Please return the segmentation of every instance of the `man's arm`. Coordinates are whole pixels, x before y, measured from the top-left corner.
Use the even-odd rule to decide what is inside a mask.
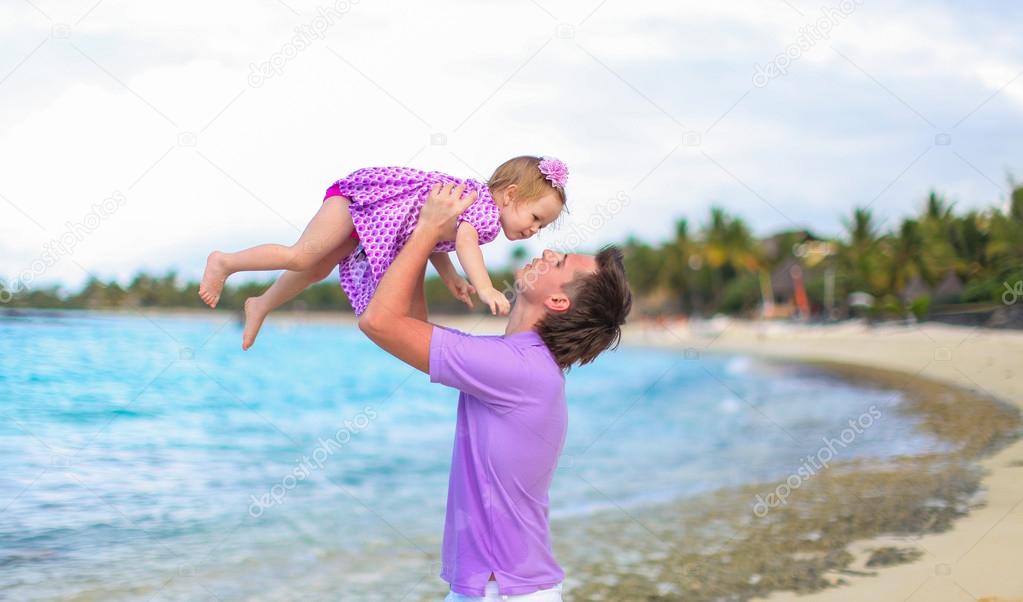
[[[425,297],[425,265],[424,269],[420,272],[419,277],[414,289],[414,294],[410,312],[411,316],[423,322],[428,322],[428,308]]]
[[[425,373],[429,373],[429,350],[433,325],[412,315],[413,299],[416,285],[434,248],[441,238],[445,226],[450,225],[461,212],[477,198],[475,193],[463,197],[464,185],[457,187],[437,185],[433,190],[421,210],[417,226],[395,260],[390,264],[365,311],[359,319],[359,328],[379,346],[396,357]]]

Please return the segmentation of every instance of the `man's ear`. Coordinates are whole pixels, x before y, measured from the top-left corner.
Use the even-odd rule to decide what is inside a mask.
[[[565,293],[559,292],[548,296],[544,301],[544,306],[549,310],[556,313],[566,312],[570,307],[571,303],[570,298]]]

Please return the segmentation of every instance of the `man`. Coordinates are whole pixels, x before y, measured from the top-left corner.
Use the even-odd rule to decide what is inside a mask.
[[[504,336],[475,336],[427,322],[421,279],[432,248],[454,228],[456,217],[475,200],[474,194],[462,198],[464,187],[436,186],[424,204],[415,231],[387,271],[359,322],[360,329],[384,350],[429,375],[431,381],[460,389],[455,442],[450,475],[440,576],[451,585],[447,601],[481,600],[560,601],[564,572],[553,557],[548,518],[548,492],[568,428],[563,375],[574,363],[587,364],[620,341],[620,328],[631,308],[631,293],[625,277],[621,253],[612,246],[594,256],[545,250],[542,256],[516,271],[516,294]]]

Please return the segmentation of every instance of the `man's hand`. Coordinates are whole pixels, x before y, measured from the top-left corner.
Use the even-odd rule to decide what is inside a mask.
[[[421,231],[438,241],[443,239],[443,233],[455,230],[455,222],[458,216],[477,199],[478,194],[474,191],[465,196],[465,184],[460,185],[437,183],[431,190],[420,212],[416,229]]]

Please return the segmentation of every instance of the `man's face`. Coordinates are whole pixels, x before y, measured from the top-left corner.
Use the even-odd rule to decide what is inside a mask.
[[[538,305],[543,305],[554,311],[567,309],[565,302],[567,295],[563,288],[571,280],[586,273],[594,273],[597,269],[596,260],[593,256],[573,253],[561,253],[546,248],[540,257],[532,260],[515,272],[518,300]]]

